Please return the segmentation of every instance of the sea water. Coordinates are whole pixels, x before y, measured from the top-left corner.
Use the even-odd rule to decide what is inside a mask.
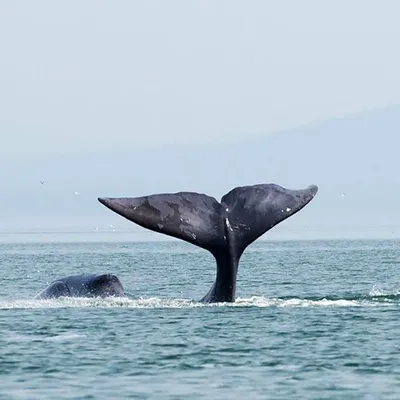
[[[112,241],[102,242],[25,241],[23,235],[16,240],[0,242],[0,399],[7,399],[298,399],[400,399],[400,241],[259,241],[250,246],[242,257],[238,274],[237,301],[231,304],[202,304],[197,301],[208,291],[215,277],[215,262],[208,252],[179,241],[138,243]],[[34,296],[56,278],[79,273],[112,273],[120,277],[129,298],[33,300]]]

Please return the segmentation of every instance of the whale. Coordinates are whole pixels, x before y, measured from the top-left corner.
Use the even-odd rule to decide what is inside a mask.
[[[210,290],[200,301],[208,303],[219,302],[234,302],[236,297],[236,285],[239,261],[246,248],[258,238],[278,224],[297,213],[315,197],[318,191],[318,186],[311,185],[304,189],[288,189],[273,183],[236,187],[222,197],[220,202],[208,195],[194,192],[184,192],[155,194],[138,197],[99,197],[98,201],[109,209],[132,222],[144,228],[182,240],[209,251],[215,258],[217,268],[215,281]]]
[[[125,292],[122,284],[116,275],[109,274],[84,274],[80,275],[73,275],[54,280],[45,290],[35,296],[35,299],[52,299],[62,297],[99,297],[103,298],[110,297],[126,297]]]

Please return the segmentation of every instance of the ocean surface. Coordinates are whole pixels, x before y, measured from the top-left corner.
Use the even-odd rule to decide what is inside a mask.
[[[204,305],[197,302],[211,287],[215,274],[214,260],[207,252],[179,241],[135,243],[113,241],[105,242],[25,242],[23,235],[17,240],[0,243],[1,284],[0,289],[0,399],[336,399],[400,399],[400,240],[358,241],[258,241],[246,250],[239,266],[237,303]],[[121,279],[129,299],[81,299],[33,300],[34,295],[43,290],[50,281],[73,273],[115,273]]]

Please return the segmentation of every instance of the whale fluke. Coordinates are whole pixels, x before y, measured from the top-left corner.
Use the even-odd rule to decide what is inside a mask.
[[[208,302],[235,301],[236,279],[239,260],[246,247],[274,226],[298,212],[313,199],[319,189],[314,185],[302,190],[290,190],[275,184],[260,184],[251,186],[237,187],[222,197],[221,204],[214,198],[207,195],[191,192],[166,193],[133,198],[97,198],[101,203],[116,213],[145,228],[183,240],[205,249],[212,253],[217,263],[217,275],[215,283],[209,292],[202,300]]]
[[[242,254],[246,247],[269,230],[281,222],[299,211],[312,200],[317,193],[318,187],[314,185],[302,190],[290,190],[274,184],[262,184],[250,186],[237,187],[222,197],[221,203],[227,212],[231,229],[234,233],[235,241],[237,247],[238,257]]]

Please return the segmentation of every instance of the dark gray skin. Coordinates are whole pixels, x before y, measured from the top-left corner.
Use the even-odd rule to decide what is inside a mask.
[[[121,282],[119,280],[115,275],[107,274],[96,275],[95,273],[90,275],[74,275],[58,279],[54,281],[41,293],[35,296],[35,299],[47,299],[63,297],[99,297],[103,298],[108,297],[126,297],[125,292]]]
[[[145,228],[186,241],[209,251],[215,257],[217,265],[217,273],[215,283],[207,294],[203,297],[202,302],[234,302],[236,295],[236,282],[239,262],[240,258],[247,246],[276,225],[298,212],[314,198],[319,188],[314,185],[302,190],[290,190],[274,184],[261,184],[235,188],[222,197],[221,203],[215,199],[204,194],[185,192],[152,195],[133,198],[98,198],[101,203],[116,213]]]

